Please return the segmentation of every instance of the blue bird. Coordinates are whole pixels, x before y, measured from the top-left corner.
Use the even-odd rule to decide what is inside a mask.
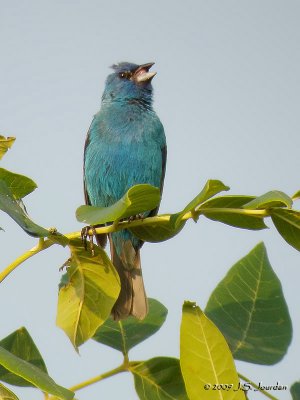
[[[162,193],[165,172],[167,151],[165,134],[163,126],[152,107],[152,86],[151,82],[156,73],[149,71],[154,63],[140,65],[124,62],[112,66],[114,72],[107,77],[100,110],[94,117],[87,135],[84,154],[84,186],[86,203],[95,206],[110,206],[121,198],[131,186],[138,184],[150,184],[159,188]],[[113,319],[118,320],[123,319],[131,315],[142,320],[148,313],[148,304],[142,276],[140,253],[143,242],[126,229],[109,235],[110,248],[112,261],[118,272],[121,282],[121,291],[112,311]],[[98,244],[105,247],[107,239],[106,235],[97,235]],[[155,215],[159,208],[144,213],[144,217]]]

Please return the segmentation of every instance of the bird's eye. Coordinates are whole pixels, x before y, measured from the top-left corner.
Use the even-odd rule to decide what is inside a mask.
[[[119,74],[119,77],[122,79],[130,79],[130,78],[132,74],[128,71],[124,72],[120,72]]]

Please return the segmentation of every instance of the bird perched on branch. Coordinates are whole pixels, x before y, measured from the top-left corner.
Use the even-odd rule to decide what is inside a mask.
[[[102,98],[101,109],[95,116],[90,126],[85,145],[84,160],[84,183],[86,203],[95,206],[110,206],[121,198],[131,186],[138,184],[150,184],[162,190],[165,173],[167,149],[164,129],[158,117],[152,107],[152,86],[151,82],[156,73],[149,71],[154,63],[139,65],[123,62],[112,66],[114,72],[108,76]],[[142,275],[140,256],[140,252],[143,242],[126,229],[109,235],[110,246],[112,261],[118,272],[121,282],[121,292],[111,312],[115,320],[123,319],[131,315],[141,320],[147,315],[148,305]],[[98,244],[104,247],[106,243],[106,235],[97,235]],[[155,215],[159,209],[155,209],[144,214],[145,217]]]

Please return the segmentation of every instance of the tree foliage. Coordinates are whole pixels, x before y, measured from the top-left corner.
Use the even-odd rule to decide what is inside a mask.
[[[17,258],[0,273],[0,282],[29,258],[55,244],[70,247],[70,257],[65,263],[66,271],[60,283],[57,312],[57,325],[66,333],[76,351],[89,339],[123,353],[123,364],[91,380],[67,389],[54,382],[47,372],[46,363],[26,328],[22,327],[0,341],[0,398],[16,400],[17,396],[5,384],[35,387],[45,393],[45,398],[72,400],[77,390],[113,375],[126,371],[133,376],[137,396],[144,400],[185,400],[214,399],[235,400],[246,399],[250,386],[257,387],[251,380],[239,374],[234,361],[239,360],[254,364],[275,365],[285,356],[292,339],[292,324],[280,281],[270,264],[264,244],[260,243],[230,269],[211,294],[204,311],[192,301],[184,301],[180,333],[180,359],[162,356],[140,361],[130,360],[129,353],[131,348],[140,344],[158,331],[164,323],[168,312],[165,306],[155,299],[149,299],[149,313],[143,321],[138,321],[132,317],[118,322],[111,320],[110,313],[120,291],[119,276],[105,251],[93,244],[93,252],[85,248],[80,238],[81,232],[61,234],[54,229],[46,229],[30,219],[22,200],[38,186],[29,177],[0,168],[0,209],[11,217],[28,235],[39,238],[36,247]],[[300,212],[293,208],[293,201],[299,197],[299,191],[292,197],[278,190],[270,191],[259,196],[219,194],[230,189],[219,180],[209,180],[197,196],[176,213],[128,221],[127,218],[155,208],[160,202],[159,190],[149,185],[138,185],[131,188],[117,203],[107,208],[80,205],[76,212],[77,220],[90,225],[107,224],[96,229],[97,233],[107,233],[127,228],[144,241],[158,242],[170,239],[180,233],[189,219],[197,222],[201,216],[235,227],[251,230],[265,229],[268,218],[272,220],[278,232],[287,243],[300,251]],[[0,137],[0,160],[13,143],[15,138]],[[292,399],[300,399],[298,381],[291,388]],[[266,389],[258,388],[266,397],[276,399]]]

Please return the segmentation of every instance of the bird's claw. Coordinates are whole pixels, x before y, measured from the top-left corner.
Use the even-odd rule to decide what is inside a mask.
[[[96,230],[94,226],[85,226],[81,231],[81,239],[83,244],[86,251],[88,250],[88,240],[89,242],[89,247],[93,257],[95,255],[94,246],[94,236],[96,236]],[[89,232],[92,231],[92,233]]]
[[[142,213],[132,216],[129,217],[128,220],[129,223],[134,221],[137,220],[143,220],[145,218],[143,214]]]

